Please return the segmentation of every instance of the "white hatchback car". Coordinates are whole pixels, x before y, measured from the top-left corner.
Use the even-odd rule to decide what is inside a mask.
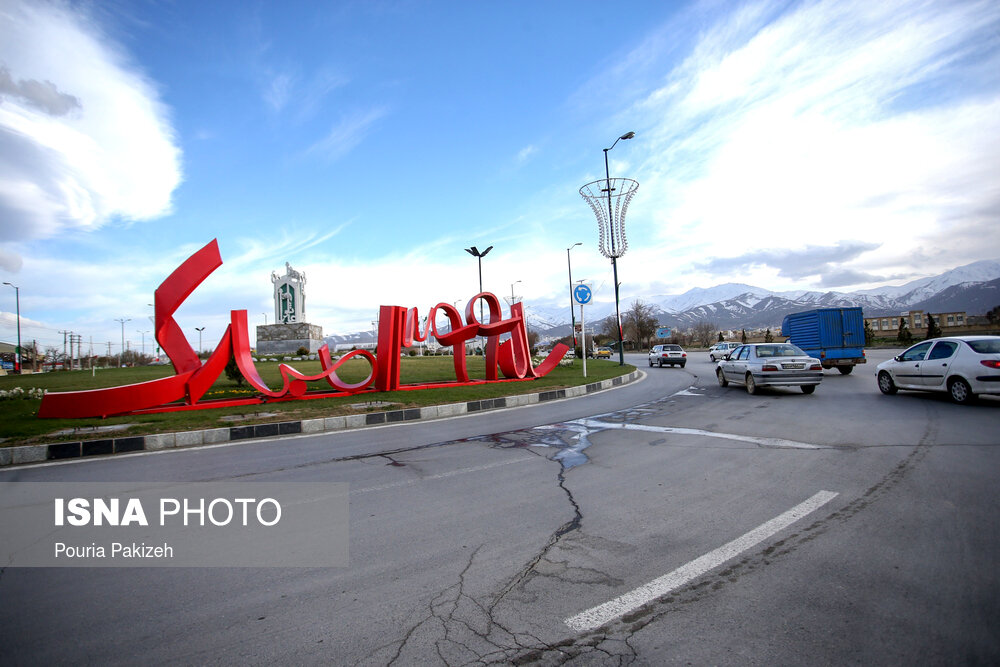
[[[650,367],[656,364],[661,368],[665,365],[685,367],[687,359],[686,353],[680,345],[674,344],[655,345],[648,353],[648,359]]]
[[[1000,336],[957,336],[933,339],[916,344],[892,359],[881,363],[877,367],[877,380],[880,391],[884,394],[894,394],[900,389],[946,392],[955,403],[966,404],[972,402],[978,394],[1000,394]]]
[[[714,362],[722,358],[740,346],[740,343],[730,342],[719,342],[708,349],[711,361]]]

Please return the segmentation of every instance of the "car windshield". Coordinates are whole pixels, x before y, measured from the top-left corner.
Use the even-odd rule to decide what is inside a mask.
[[[981,340],[965,341],[974,351],[981,354],[1000,353],[1000,338],[995,339],[985,339]]]
[[[681,350],[680,346],[678,345],[667,345],[662,349],[672,351],[677,351]]]
[[[773,345],[758,345],[756,349],[757,357],[781,357],[802,356],[806,354],[799,348],[790,344],[775,344]]]

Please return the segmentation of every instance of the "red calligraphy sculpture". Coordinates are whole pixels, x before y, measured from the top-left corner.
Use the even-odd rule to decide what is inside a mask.
[[[497,381],[501,373],[508,381],[541,377],[550,372],[570,348],[560,343],[537,368],[532,365],[522,304],[512,304],[509,319],[503,319],[499,299],[486,291],[473,297],[467,305],[465,323],[455,306],[440,302],[430,310],[424,330],[420,331],[418,311],[398,306],[381,306],[377,357],[364,350],[354,350],[334,361],[326,344],[318,352],[322,373],[307,376],[286,364],[279,365],[283,385],[273,390],[263,381],[252,359],[246,310],[231,310],[231,322],[209,359],[203,365],[173,317],[184,301],[222,262],[217,240],[213,240],[182,263],[155,291],[155,331],[158,342],[173,364],[175,375],[143,383],[86,391],[45,393],[38,415],[44,418],[103,417],[130,413],[166,411],[245,405],[264,401],[343,396],[364,391],[387,391],[441,386],[442,382],[400,385],[400,356],[404,348],[433,336],[440,344],[452,347],[456,380],[451,385],[481,384],[484,380],[470,380],[466,364],[465,343],[477,336],[486,336],[486,382]],[[253,398],[201,400],[233,358],[241,373],[258,394]],[[366,359],[372,369],[367,379],[348,384],[336,372],[346,361],[358,357]],[[476,319],[473,306],[481,299],[489,306],[489,320],[483,324]],[[307,392],[309,382],[325,381],[333,391]],[[448,318],[449,331],[439,332],[435,321],[439,310]],[[507,334],[511,337],[501,343],[500,336]]]
[[[279,390],[270,390],[257,372],[250,350],[246,310],[231,311],[233,338],[233,353],[236,359],[237,365],[245,379],[264,396],[276,398],[288,395],[298,397],[305,394],[307,387],[306,383],[312,381],[325,380],[335,389],[350,393],[363,389],[374,381],[375,358],[368,352],[363,350],[355,350],[341,357],[336,363],[332,363],[327,344],[323,345],[318,352],[323,372],[313,376],[304,375],[289,365],[283,363],[278,367],[283,380],[283,387]],[[344,362],[356,356],[362,356],[368,360],[374,372],[360,383],[349,384],[342,381],[335,372]]]
[[[457,385],[478,384],[469,378],[466,365],[465,343],[477,336],[486,336],[486,381],[498,381],[498,370],[506,379],[526,379],[542,377],[552,370],[569,350],[564,344],[557,344],[537,369],[532,364],[522,303],[511,305],[511,318],[503,320],[499,299],[491,293],[483,292],[473,297],[466,306],[466,325],[462,322],[459,312],[451,304],[441,303],[432,308],[423,335],[419,330],[418,311],[414,308],[409,311],[399,306],[382,306],[380,313],[378,349],[378,366],[375,387],[379,391],[436,386],[431,383],[405,386],[399,384],[400,353],[415,340],[425,340],[430,331],[441,345],[452,346]],[[474,314],[474,306],[480,298],[486,302],[491,312],[488,323],[480,323]],[[437,331],[436,314],[440,308],[448,318],[451,330],[444,334]],[[508,333],[511,338],[501,343],[500,336]]]
[[[157,341],[173,363],[176,375],[143,383],[103,389],[73,392],[49,392],[43,398],[38,417],[56,417],[71,418],[114,415],[126,413],[181,400],[189,393],[189,381],[194,380],[195,391],[189,397],[195,403],[218,375],[205,382],[209,373],[217,364],[203,366],[173,318],[173,314],[202,281],[222,264],[217,241],[213,240],[182,263],[155,291],[155,329]]]

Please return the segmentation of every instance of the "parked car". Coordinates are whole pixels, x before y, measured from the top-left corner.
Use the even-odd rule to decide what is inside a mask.
[[[708,349],[711,361],[714,362],[722,358],[741,345],[740,343],[730,342],[719,342]]]
[[[716,374],[720,386],[725,387],[732,383],[744,385],[749,394],[755,394],[759,387],[772,386],[799,386],[803,393],[811,394],[823,379],[823,370],[820,360],[810,356],[794,345],[785,343],[742,344],[717,364]]]
[[[611,349],[607,347],[600,347],[596,349],[595,358],[606,358],[610,359],[612,355]]]
[[[978,394],[1000,394],[1000,336],[957,336],[938,338],[918,343],[892,359],[881,363],[877,367],[877,380],[880,391],[888,395],[895,394],[900,389],[939,392],[946,392],[955,403],[964,404],[974,401]]]
[[[682,369],[686,365],[687,357],[686,353],[680,345],[672,344],[665,344],[661,345],[657,345],[650,349],[648,354],[649,366],[657,365],[662,368],[666,363],[671,366],[680,365]]]

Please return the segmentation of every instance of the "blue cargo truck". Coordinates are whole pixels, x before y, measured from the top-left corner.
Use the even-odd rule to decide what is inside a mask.
[[[785,317],[782,324],[782,335],[788,337],[790,342],[821,361],[823,368],[837,368],[841,374],[850,374],[855,365],[866,363],[864,348],[865,338],[863,313],[860,307],[848,308],[824,308],[790,314]]]

